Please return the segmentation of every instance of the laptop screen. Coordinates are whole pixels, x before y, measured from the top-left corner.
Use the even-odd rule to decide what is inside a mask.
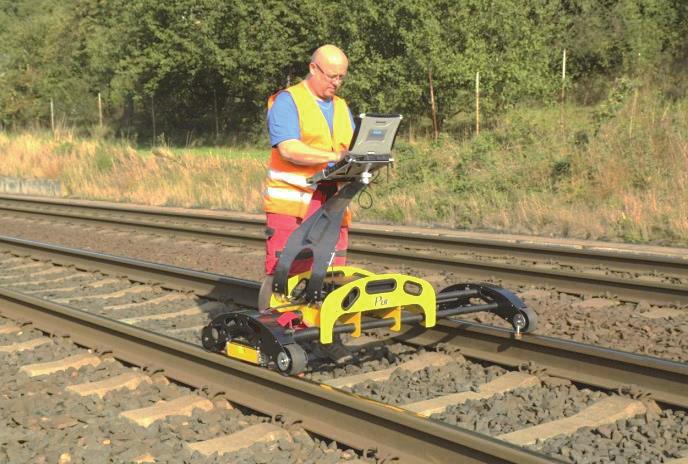
[[[367,114],[363,113],[356,118],[356,126],[349,150],[350,155],[377,154],[390,154],[398,131],[402,116],[398,114]]]

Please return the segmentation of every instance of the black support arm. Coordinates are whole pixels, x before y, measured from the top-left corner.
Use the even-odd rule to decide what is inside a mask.
[[[287,294],[287,283],[292,265],[295,259],[299,257],[312,255],[313,260],[311,277],[307,285],[305,297],[308,302],[320,301],[323,297],[322,290],[328,267],[332,261],[339,235],[341,224],[347,207],[356,194],[368,186],[364,182],[355,181],[345,185],[318,210],[301,224],[290,236],[284,249],[281,254],[274,274],[273,291],[285,295]]]

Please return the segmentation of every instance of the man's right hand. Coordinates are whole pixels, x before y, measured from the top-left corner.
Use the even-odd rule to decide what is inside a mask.
[[[344,159],[348,154],[348,149],[345,149],[337,153],[337,157],[336,162],[338,162]]]
[[[348,150],[337,152],[321,150],[307,145],[299,140],[292,139],[281,142],[277,145],[280,155],[287,160],[295,164],[302,165],[317,165],[330,162],[337,162],[343,158],[348,152]]]

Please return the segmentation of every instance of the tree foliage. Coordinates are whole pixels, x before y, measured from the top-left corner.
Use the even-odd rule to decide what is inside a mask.
[[[556,100],[562,49],[568,49],[570,74],[582,89],[590,81],[661,74],[687,56],[688,8],[683,0],[463,0],[321,0],[246,2],[234,0],[0,0],[0,123],[6,127],[22,127],[33,124],[45,125],[49,115],[49,101],[54,100],[58,116],[69,125],[86,128],[97,121],[96,95],[101,92],[109,125],[119,133],[150,141],[154,111],[158,133],[180,142],[191,137],[243,135],[262,130],[265,101],[271,93],[305,76],[310,53],[322,43],[336,43],[351,56],[350,77],[341,91],[356,111],[399,111],[413,122],[429,114],[429,73],[432,73],[440,123],[471,108],[475,73],[480,71],[484,110],[490,113],[524,100],[548,102]]]

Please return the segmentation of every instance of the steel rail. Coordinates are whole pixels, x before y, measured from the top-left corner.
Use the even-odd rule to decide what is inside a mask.
[[[459,232],[428,229],[421,231],[407,227],[382,226],[355,224],[351,227],[352,237],[365,241],[377,242],[381,239],[393,237],[402,248],[415,247],[428,248],[428,241],[440,253],[461,251],[476,252],[493,252],[506,258],[521,257],[531,260],[553,258],[565,264],[582,264],[597,265],[614,262],[616,269],[635,272],[639,270],[678,273],[688,277],[688,249],[683,254],[667,253],[660,247],[655,247],[659,252],[639,249],[618,249],[615,243],[554,240],[548,241],[536,237],[489,234],[463,234]],[[15,195],[0,194],[0,210],[31,213],[78,219],[100,219],[96,216],[73,212],[40,210],[51,205],[76,210],[88,211],[113,217],[118,214],[135,218],[130,223],[176,231],[185,231],[203,234],[214,235],[212,228],[239,227],[252,231],[237,238],[264,238],[262,229],[265,223],[263,217],[255,214],[230,212],[203,212],[137,205],[115,204],[106,202],[44,198],[40,199]],[[159,218],[164,221],[179,220],[198,226],[182,227],[167,226],[153,218]],[[230,233],[217,233],[218,237],[235,237]],[[120,225],[124,221],[112,221]],[[8,202],[14,206],[1,203]]]
[[[606,266],[627,272],[656,271],[688,278],[688,250],[684,256],[635,251],[623,253],[609,248],[600,249],[489,238],[480,238],[405,231],[406,229],[365,226],[352,227],[349,254],[354,259],[370,260],[395,266],[412,264],[420,268],[448,270],[471,275],[472,280],[502,280],[512,285],[546,285],[568,293],[608,294],[630,302],[646,301],[653,304],[688,304],[688,286],[681,284],[652,283],[647,281],[528,266],[476,259],[475,254],[487,254],[505,259],[524,258],[531,260],[553,260],[571,266]],[[52,200],[19,199],[0,195],[0,210],[114,224],[208,239],[228,240],[255,245],[264,243],[263,221],[254,216],[199,213],[190,214],[149,207],[111,205]],[[35,210],[51,205],[70,209],[66,211]],[[394,244],[391,249],[385,251],[385,244]],[[168,221],[185,221],[186,226]],[[75,212],[75,207],[90,213]],[[2,202],[17,203],[13,207]]]
[[[429,330],[411,330],[399,336],[399,340],[413,344],[424,345],[446,342],[469,358],[515,367],[531,361],[552,374],[579,383],[607,389],[615,389],[635,385],[661,403],[686,409],[688,405],[688,364],[559,339],[525,333],[519,341],[510,331],[494,327],[464,322],[444,321]],[[75,263],[86,268],[103,270],[147,282],[162,281],[166,287],[191,290],[201,295],[231,299],[239,304],[254,307],[259,289],[259,283],[219,275],[92,252],[78,250],[8,237],[0,236],[0,247],[19,253],[35,255],[58,262]]]
[[[532,368],[541,369],[553,376],[569,379],[573,382],[609,390],[617,390],[632,386],[655,400],[668,406],[688,409],[688,364],[633,353],[534,334],[523,334],[519,340],[509,330],[463,321],[443,321],[430,330],[410,329],[394,339],[413,345],[430,346],[439,343],[446,343],[466,357],[513,367],[527,367],[527,363],[532,363]]]
[[[30,321],[35,327],[48,333],[69,334],[71,340],[80,345],[112,351],[114,356],[127,363],[161,369],[165,376],[196,388],[205,388],[216,393],[222,393],[231,401],[270,416],[281,416],[300,421],[305,429],[357,449],[374,449],[383,455],[397,458],[406,463],[525,463],[540,464],[552,462],[551,458],[485,435],[433,421],[407,411],[305,380],[281,375],[275,372],[204,351],[200,347],[113,320],[39,298],[0,288],[0,313],[6,317]]]

